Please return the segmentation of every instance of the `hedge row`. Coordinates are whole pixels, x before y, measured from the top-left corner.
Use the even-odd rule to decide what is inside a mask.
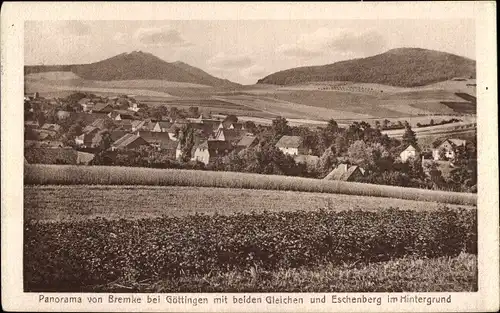
[[[246,269],[256,265],[265,270],[270,270],[316,266],[323,264],[340,264],[347,262],[369,263],[389,260],[410,255],[425,258],[458,255],[461,251],[477,254],[476,210],[468,210],[408,211],[393,209],[375,212],[365,211],[331,211],[258,213],[208,216],[204,215],[133,220],[114,220],[98,219],[75,222],[42,223],[38,222],[25,222],[24,254],[25,291],[78,291],[90,285],[105,284],[116,280],[129,281],[169,278]]]

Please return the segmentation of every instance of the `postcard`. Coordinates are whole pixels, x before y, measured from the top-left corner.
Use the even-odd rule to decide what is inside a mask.
[[[75,3],[4,3],[1,17],[2,117],[2,306],[7,311],[281,312],[493,312],[499,310],[498,128],[496,22],[495,2],[451,2],[299,3]]]

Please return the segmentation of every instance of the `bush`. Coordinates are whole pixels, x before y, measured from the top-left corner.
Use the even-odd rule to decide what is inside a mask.
[[[247,269],[254,266],[267,270],[307,267],[348,262],[371,263],[409,256],[428,258],[457,255],[461,252],[477,253],[477,236],[476,211],[463,209],[458,210],[444,209],[436,211],[408,211],[390,209],[382,211],[342,211],[338,212],[322,210],[314,212],[298,211],[292,212],[236,214],[230,215],[194,215],[182,217],[166,217],[150,219],[112,221],[100,218],[86,221],[45,223],[27,221],[24,225],[24,269],[25,291],[79,291],[87,285],[105,284],[116,280],[137,282],[146,279],[159,279]]]

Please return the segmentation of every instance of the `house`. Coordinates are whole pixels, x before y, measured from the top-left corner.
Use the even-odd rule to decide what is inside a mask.
[[[104,136],[104,134],[108,131],[104,130],[101,130],[97,128],[93,127],[92,129],[88,128],[86,133],[85,131],[82,135],[75,137],[75,144],[76,144],[83,148],[99,148],[103,144]]]
[[[107,103],[99,102],[94,105],[91,111],[93,113],[108,113],[108,114],[113,111],[113,107],[111,104]]]
[[[62,128],[61,126],[57,124],[52,124],[46,123],[42,125],[41,129],[44,130],[48,131],[52,131],[56,133],[58,133],[60,132]]]
[[[115,120],[114,123],[117,129],[129,132],[133,131],[132,130],[132,121],[130,120],[125,119],[123,120]]]
[[[168,132],[169,129],[172,125],[172,123],[167,121],[159,121],[155,122],[151,121],[145,125],[145,129],[155,132]]]
[[[88,165],[94,159],[95,155],[91,153],[77,151],[76,150],[77,154],[76,164]]]
[[[176,141],[179,139],[176,136],[179,129],[180,131],[181,127],[181,126],[174,123],[167,129],[167,132],[172,140]]]
[[[364,170],[358,166],[354,165],[350,165],[343,163],[344,164],[340,164],[327,175],[324,179],[327,180],[331,180],[352,181],[356,181],[361,178],[362,178],[364,174]]]
[[[235,123],[228,120],[225,120],[219,123],[218,129],[229,129],[244,130],[244,127],[242,123],[238,123],[238,122]]]
[[[26,128],[32,128],[30,129],[38,128],[40,126],[38,122],[39,121],[30,121],[28,120],[24,122],[25,129]]]
[[[111,140],[114,142],[120,138],[127,134],[127,132],[122,130],[113,130],[109,132]]]
[[[109,120],[106,113],[95,113],[95,112],[88,114],[90,113],[78,112],[71,112],[71,119],[75,121],[79,121],[78,120],[82,121],[85,125],[89,125],[91,124],[95,121],[99,119],[107,119]]]
[[[92,112],[92,111],[94,108],[94,102],[90,101],[92,100],[88,98],[83,98],[79,100],[78,103],[81,107],[83,112]]]
[[[195,148],[194,152],[192,156],[192,160],[201,162],[206,165],[210,163],[214,158],[226,155],[232,151],[234,147],[230,143],[226,141],[222,141],[206,140]]]
[[[457,147],[466,145],[466,141],[461,139],[446,139],[438,146],[434,149],[433,148],[432,153],[433,159],[437,161],[442,159],[442,155],[441,155],[440,151],[444,151],[444,158],[449,159],[453,159],[455,156],[455,152]]]
[[[168,121],[160,121],[156,123],[153,129],[153,131],[167,132],[167,131],[172,125],[172,123]]]
[[[246,135],[241,138],[241,139],[236,145],[237,148],[240,149],[244,149],[251,148],[257,145],[258,141],[257,137],[255,136],[250,135]]]
[[[135,112],[137,112],[141,109],[138,106],[138,104],[134,102],[133,102],[129,103],[128,111],[129,110]]]
[[[211,128],[213,133],[214,132],[219,128],[220,122],[219,120],[211,119],[202,119],[201,122],[201,124],[206,125],[206,126]]]
[[[410,158],[417,158],[420,151],[419,148],[412,145],[409,145],[407,148],[400,153],[400,157],[403,163],[404,163]]]
[[[245,134],[241,131],[234,129],[220,129],[215,133],[214,140],[219,141],[227,141],[235,144],[241,140],[244,135]]]
[[[111,148],[112,151],[119,150],[137,149],[138,148],[142,146],[149,146],[149,143],[146,141],[141,137],[136,134],[127,134],[112,143]]]
[[[288,136],[286,135],[281,137],[279,141],[277,142],[276,147],[280,150],[285,154],[292,155],[296,155],[307,154],[307,151],[303,144],[303,139],[299,136]]]
[[[108,117],[109,117],[114,120],[134,120],[135,118],[134,113],[129,111],[123,110],[116,110],[109,113],[108,112]]]
[[[294,157],[294,159],[295,163],[300,164],[305,164],[307,168],[307,169],[312,170],[316,168],[317,163],[319,159],[319,157],[314,155],[298,155]]]
[[[56,112],[57,119],[60,120],[64,120],[71,117],[71,112],[60,110]]]
[[[29,138],[30,138],[38,140],[49,140],[54,139],[58,136],[57,135],[56,133],[52,131],[48,131],[40,129],[31,129],[31,131],[29,134]]]
[[[144,120],[135,120],[131,122],[131,130],[134,132],[144,128],[146,128],[146,126],[148,122]]]
[[[176,149],[179,144],[175,141],[171,140],[168,133],[157,132],[145,131],[137,131],[136,134],[142,138],[152,146],[165,153],[174,159],[176,155]]]
[[[89,126],[95,127],[100,129],[104,129],[107,128],[106,125],[106,121],[110,122],[110,119],[106,117],[107,118],[99,118],[93,121]]]

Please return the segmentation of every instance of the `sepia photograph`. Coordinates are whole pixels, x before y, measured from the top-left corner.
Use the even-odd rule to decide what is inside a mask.
[[[481,251],[478,231],[479,192],[489,184],[479,178],[478,160],[482,160],[478,130],[478,107],[492,106],[477,95],[497,87],[480,80],[477,20],[473,17],[463,18],[397,17],[382,19],[365,15],[361,18],[208,19],[92,19],[83,15],[79,18],[56,20],[29,18],[23,21],[22,50],[23,109],[22,160],[22,236],[19,240],[22,292],[36,295],[37,304],[121,303],[163,303],[201,309],[204,304],[264,304],[278,309],[280,305],[308,303],[342,305],[420,304],[424,307],[450,304],[454,293],[479,293]],[[321,293],[307,300],[299,294]],[[205,294],[218,294],[213,302]],[[378,293],[396,293],[393,298]]]

